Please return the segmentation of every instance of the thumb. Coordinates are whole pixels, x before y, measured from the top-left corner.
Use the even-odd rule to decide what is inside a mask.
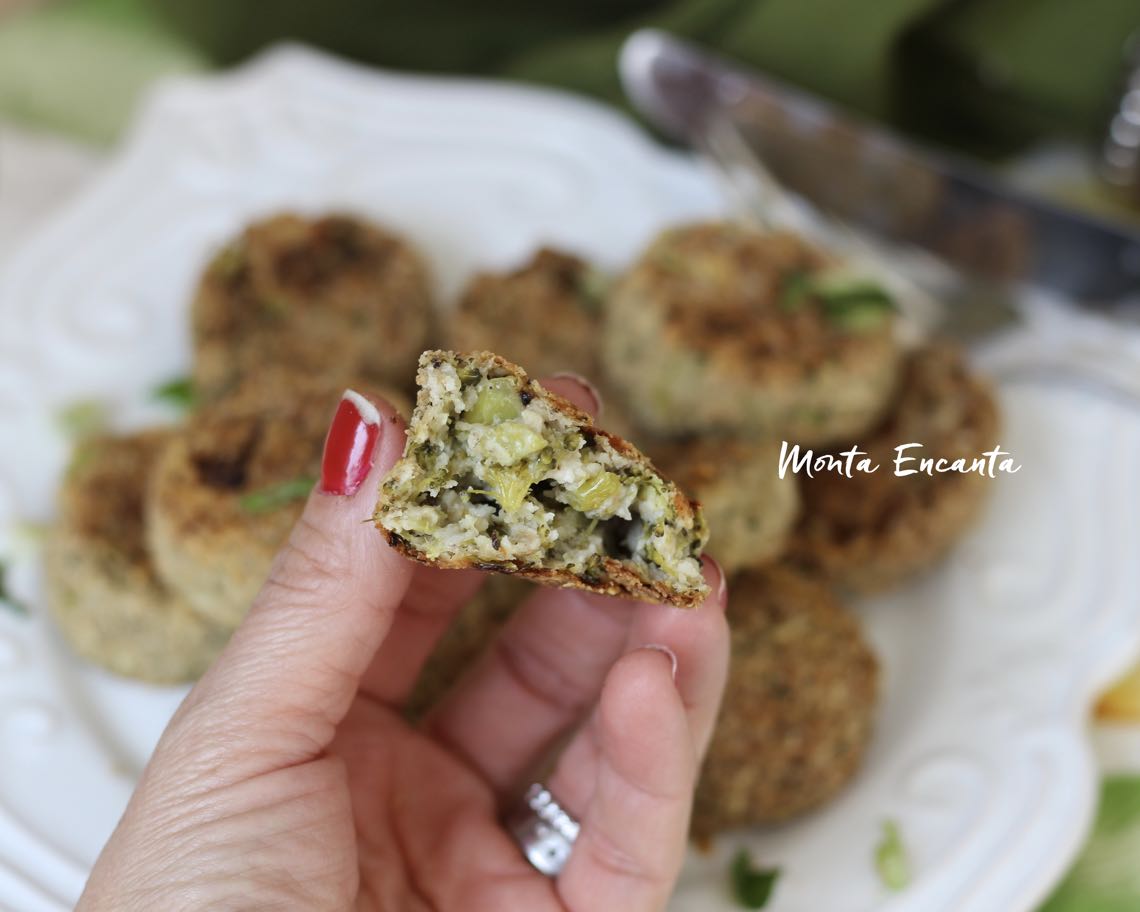
[[[370,521],[380,480],[403,453],[405,425],[388,402],[370,400],[349,389],[340,402],[326,438],[320,484],[312,493],[287,543],[275,560],[266,583],[220,658],[192,690],[163,739],[162,748],[209,752],[211,766],[233,781],[310,759],[328,745],[356,693],[358,682],[385,637],[411,579],[412,565],[387,546]]]

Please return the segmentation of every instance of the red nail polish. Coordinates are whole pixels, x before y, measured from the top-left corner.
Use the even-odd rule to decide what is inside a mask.
[[[380,435],[381,421],[379,412],[372,403],[353,390],[347,390],[339,404],[326,438],[323,454],[320,493],[343,496],[354,494],[361,486],[372,467],[376,445]]]

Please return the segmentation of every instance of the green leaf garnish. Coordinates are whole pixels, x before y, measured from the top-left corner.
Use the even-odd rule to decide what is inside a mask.
[[[280,319],[286,316],[291,309],[289,300],[283,294],[270,294],[262,295],[259,300],[262,314],[267,317],[273,319]]]
[[[577,283],[579,300],[584,310],[593,315],[598,315],[602,313],[604,302],[608,294],[611,283],[610,276],[601,270],[588,265],[580,274]]]
[[[183,410],[188,411],[195,405],[195,393],[191,377],[182,377],[170,380],[154,388],[151,396],[157,401],[162,402]]]
[[[46,523],[27,520],[22,520],[15,523],[11,529],[13,543],[24,549],[36,549],[43,545],[49,533],[50,526]]]
[[[826,318],[845,329],[859,331],[876,327],[897,310],[894,300],[885,289],[868,278],[833,273],[811,274],[801,270],[788,273],[782,280],[778,302],[781,310],[786,313],[796,313],[810,297],[817,300]]]
[[[730,869],[733,892],[735,899],[742,907],[750,909],[760,909],[767,905],[777,880],[781,873],[779,868],[759,868],[754,865],[747,850],[741,849],[735,856]]]
[[[875,851],[875,866],[881,880],[888,889],[895,891],[905,888],[910,883],[910,869],[909,860],[902,842],[900,833],[896,822],[890,819],[883,821],[883,835]]]
[[[210,268],[220,277],[224,280],[231,280],[237,276],[245,266],[246,260],[244,247],[239,243],[234,243],[222,249],[215,257]]]
[[[1039,912],[1132,912],[1140,903],[1140,882],[1135,861],[1140,840],[1140,777],[1132,773],[1107,777],[1101,787],[1100,804],[1093,831],[1080,856],[1049,900],[1039,908]]]
[[[0,607],[6,608],[14,614],[24,617],[29,616],[28,607],[18,600],[12,597],[8,591],[6,582],[7,566],[3,561],[0,561]]]
[[[874,328],[880,325],[897,309],[893,298],[882,287],[867,279],[847,278],[837,279],[832,277],[817,280],[813,289],[828,319],[846,329],[857,331]]]
[[[243,510],[253,515],[268,513],[288,504],[307,497],[315,483],[315,478],[304,476],[243,495],[238,502]]]
[[[59,426],[67,436],[73,440],[81,440],[99,433],[108,426],[108,408],[106,403],[96,400],[77,400],[59,411],[56,416]]]
[[[664,270],[672,273],[683,274],[686,272],[686,267],[685,260],[673,252],[668,250],[658,250],[654,256],[655,264]]]

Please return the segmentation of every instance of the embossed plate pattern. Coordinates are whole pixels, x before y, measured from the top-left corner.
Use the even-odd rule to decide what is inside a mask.
[[[282,208],[350,208],[397,226],[430,252],[443,296],[452,294],[474,266],[507,266],[541,242],[564,244],[614,268],[629,260],[656,229],[673,221],[723,211],[712,181],[689,160],[662,151],[615,113],[563,95],[506,85],[384,76],[288,47],[230,75],[168,84],[146,105],[124,150],[94,186],[12,256],[0,276],[0,552],[13,560],[11,587],[34,608],[30,619],[0,613],[0,907],[21,912],[69,909],[156,738],[184,691],[121,682],[70,659],[38,613],[35,550],[21,543],[19,523],[47,518],[66,447],[52,417],[79,397],[107,400],[124,427],[156,419],[145,391],[188,367],[186,300],[196,271],[213,245],[252,217]],[[940,569],[902,591],[859,606],[885,667],[886,697],[870,758],[854,785],[831,806],[788,827],[722,840],[711,855],[690,857],[672,907],[679,912],[730,910],[725,863],[741,841],[784,870],[771,909],[944,912],[1031,909],[1060,874],[1082,839],[1092,812],[1095,774],[1084,726],[1090,695],[1124,665],[1140,643],[1140,562],[1136,562],[1140,417],[1135,406],[1074,387],[1011,377],[999,389],[1008,424],[1001,442],[1025,468],[996,482],[993,503],[980,526]],[[914,883],[898,895],[886,892],[871,865],[882,819],[897,819],[914,862]],[[980,360],[1000,373],[1008,347],[997,343]],[[1009,342],[1022,355],[1036,343],[1024,335]]]

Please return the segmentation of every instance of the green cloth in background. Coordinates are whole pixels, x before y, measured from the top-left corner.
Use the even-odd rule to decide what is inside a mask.
[[[982,154],[999,155],[1051,135],[1097,139],[1121,81],[1126,38],[1140,27],[1140,0],[567,0],[539,3],[529,0],[72,0],[59,2],[0,22],[0,115],[61,129],[86,138],[108,141],[120,129],[138,94],[156,75],[194,68],[204,62],[230,65],[279,40],[304,41],[365,62],[396,69],[497,75],[560,86],[623,104],[615,63],[616,52],[629,32],[644,25],[664,28],[922,136]]]
[[[1140,907],[1140,776],[1113,776],[1103,782],[1100,806],[1093,833],[1078,860],[1064,880],[1040,912],[1136,912]]]
[[[307,40],[367,62],[402,68],[489,73],[568,87],[620,104],[622,100],[614,62],[618,46],[631,29],[646,26],[665,28],[862,111],[945,142],[988,153],[1009,151],[1048,134],[1097,137],[1122,76],[1125,41],[1140,25],[1140,0],[665,0],[567,0],[534,4],[531,0],[321,0],[154,0],[177,29],[221,63],[233,62],[274,41],[289,38]]]
[[[205,57],[171,34],[145,0],[91,0],[19,14],[0,21],[0,117],[30,126],[63,132],[71,137],[93,143],[111,143],[130,121],[141,93],[158,77],[204,68]]]
[[[892,116],[912,129],[945,144],[955,144],[962,135],[975,137],[975,145],[1000,151],[1055,133],[1099,140],[1123,89],[1127,39],[1140,28],[1140,0],[970,0],[943,4],[939,11],[912,26],[900,39],[895,52]]]

